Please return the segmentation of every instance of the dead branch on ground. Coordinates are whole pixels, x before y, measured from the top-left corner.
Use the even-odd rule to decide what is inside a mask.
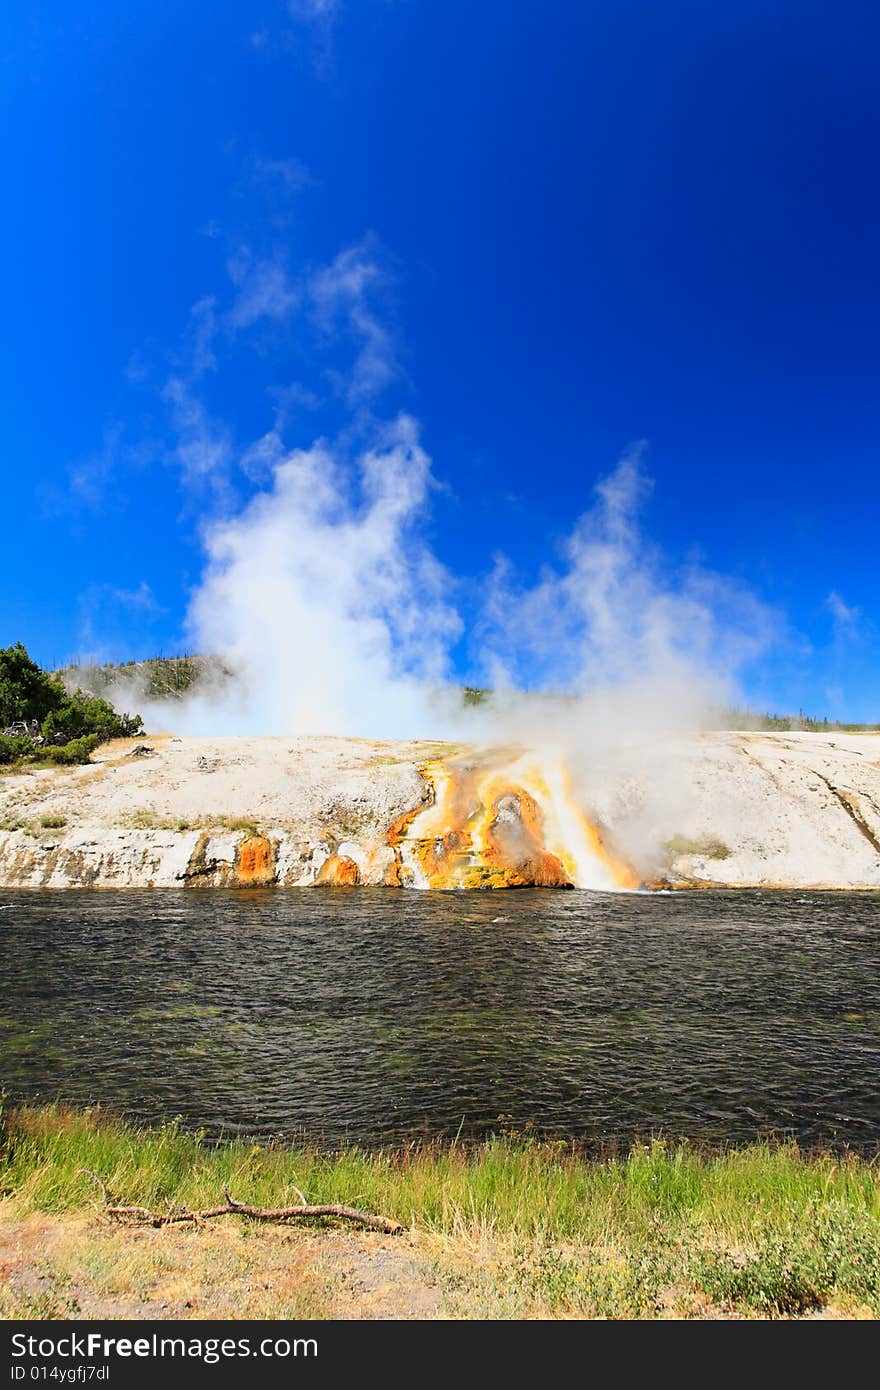
[[[92,1178],[100,1188],[104,1201],[103,1213],[118,1221],[152,1225],[156,1227],[187,1222],[200,1223],[222,1215],[236,1214],[263,1221],[284,1223],[298,1219],[325,1217],[335,1217],[389,1234],[400,1234],[403,1230],[402,1225],[378,1214],[340,1204],[308,1204],[299,1189],[294,1189],[302,1200],[300,1204],[292,1207],[268,1208],[257,1207],[237,1201],[228,1191],[224,1191],[224,1205],[198,1211],[181,1208],[171,1208],[165,1213],[155,1212],[142,1206],[115,1204],[111,1202],[106,1185],[100,1177],[90,1169],[77,1170]]]

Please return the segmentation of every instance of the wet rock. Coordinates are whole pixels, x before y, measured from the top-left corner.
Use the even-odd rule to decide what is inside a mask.
[[[276,881],[275,849],[271,841],[264,836],[256,835],[243,840],[238,847],[235,864],[235,881],[238,886],[247,887],[265,887],[273,885]]]
[[[502,876],[506,887],[536,887],[573,888],[571,879],[558,858],[545,849],[542,816],[536,801],[522,787],[509,791],[497,799],[494,806],[494,818],[489,828],[485,858],[489,867]]]
[[[218,866],[216,860],[208,858],[208,847],[210,840],[210,833],[206,831],[200,834],[184,870],[179,874],[179,879],[189,887],[202,887],[213,886]]]
[[[360,874],[357,864],[348,856],[333,854],[326,859],[321,868],[316,879],[316,885],[337,887],[358,885],[360,881]]]

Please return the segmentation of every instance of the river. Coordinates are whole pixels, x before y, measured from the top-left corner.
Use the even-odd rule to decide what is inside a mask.
[[[769,1132],[872,1152],[880,1135],[880,894],[738,891],[652,895],[541,891],[449,893],[314,889],[264,892],[122,891],[0,892],[1,1083],[11,1098],[100,1102],[151,1122],[176,1116],[215,1135],[238,1133],[373,1145],[441,1135],[477,1137],[508,1130],[614,1146],[658,1133],[708,1142],[741,1142]]]

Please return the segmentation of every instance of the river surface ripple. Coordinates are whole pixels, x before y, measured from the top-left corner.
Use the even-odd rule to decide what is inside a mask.
[[[768,1131],[790,1133],[806,1144],[835,1144],[873,1151],[880,1137],[880,894],[739,891],[644,895],[543,892],[449,893],[312,889],[295,891],[0,891],[0,1082],[12,1098],[102,1102],[148,1122],[175,1116],[214,1135],[235,1133],[378,1144],[428,1136],[518,1131],[615,1145],[658,1133],[714,1142],[743,1142]]]

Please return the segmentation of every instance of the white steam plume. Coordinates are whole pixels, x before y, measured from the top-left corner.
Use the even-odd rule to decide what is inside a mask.
[[[546,569],[533,587],[520,586],[505,558],[497,559],[481,631],[484,669],[492,688],[529,686],[542,690],[586,695],[602,690],[620,695],[640,684],[676,690],[675,704],[684,703],[689,718],[707,702],[715,703],[729,695],[734,674],[764,649],[778,618],[741,585],[693,566],[677,572],[668,570],[660,553],[640,531],[639,508],[653,485],[642,468],[642,451],[639,447],[626,454],[612,474],[596,485],[597,503],[580,517],[563,547],[564,566],[561,571]]]
[[[433,475],[414,420],[405,414],[380,429],[376,443],[350,463],[327,441],[282,456],[272,467],[272,484],[253,498],[238,516],[210,524],[205,533],[208,564],[187,616],[193,648],[221,659],[238,677],[232,684],[193,695],[173,710],[175,728],[191,733],[320,733],[380,738],[445,737],[560,747],[570,765],[627,762],[627,747],[661,746],[664,739],[699,729],[710,710],[736,697],[735,673],[764,649],[778,630],[778,617],[740,584],[694,567],[672,574],[639,529],[638,510],[651,485],[634,450],[598,485],[596,505],[579,519],[563,547],[564,567],[545,571],[533,586],[520,584],[505,559],[495,562],[476,633],[480,646],[476,669],[494,694],[479,708],[464,708],[452,682],[451,650],[463,628],[449,597],[457,586],[419,534]],[[173,711],[161,704],[144,711],[152,727],[166,725]]]
[[[598,486],[595,505],[578,520],[563,547],[563,566],[545,570],[533,585],[518,583],[510,564],[499,560],[489,582],[478,632],[482,677],[494,691],[482,705],[467,709],[453,680],[451,653],[463,626],[449,599],[457,585],[426,544],[419,528],[433,479],[412,417],[401,415],[352,461],[326,441],[282,456],[271,465],[271,483],[234,516],[206,528],[207,567],[188,614],[193,648],[219,659],[236,674],[232,681],[197,691],[178,705],[159,704],[143,709],[149,727],[199,734],[329,734],[389,739],[448,739],[532,748],[549,768],[562,764],[578,801],[614,827],[619,847],[647,874],[670,827],[684,822],[692,795],[687,762],[710,710],[736,698],[735,675],[779,635],[779,618],[738,583],[695,567],[673,570],[640,531],[639,508],[650,487],[635,450]]]
[[[497,560],[481,632],[485,678],[495,693],[478,712],[481,734],[539,748],[563,761],[581,800],[624,829],[618,840],[637,862],[647,864],[670,824],[685,812],[690,796],[686,765],[688,744],[722,706],[737,701],[737,675],[781,635],[781,617],[735,580],[692,566],[675,572],[639,529],[639,509],[652,484],[643,471],[641,448],[626,454],[612,474],[598,484],[596,505],[579,519],[563,548],[564,567],[545,571],[532,587],[519,585],[507,561]],[[523,697],[520,685],[528,680],[534,693]]]
[[[442,691],[449,678],[448,650],[460,631],[460,620],[448,601],[451,580],[418,535],[417,526],[430,483],[430,464],[411,416],[403,415],[382,429],[376,444],[348,465],[329,444],[320,441],[307,451],[294,451],[274,466],[271,487],[255,496],[239,516],[212,525],[206,532],[207,571],[190,607],[189,622],[196,650],[221,656],[239,678],[222,697],[193,698],[173,713],[176,728],[209,734],[355,734],[377,738],[430,737],[447,724]],[[147,711],[151,723],[167,723],[170,711],[161,707]]]

